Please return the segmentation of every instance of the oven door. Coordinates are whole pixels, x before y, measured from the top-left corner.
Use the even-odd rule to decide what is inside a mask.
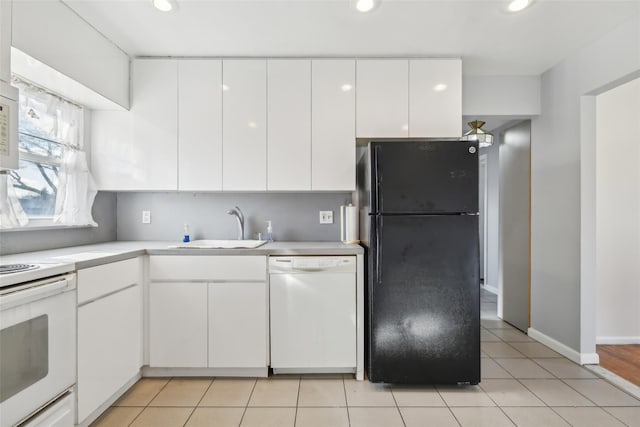
[[[75,338],[76,326],[76,310],[75,275],[71,274],[54,279],[38,281],[36,286],[5,295],[0,295],[0,426],[12,426],[33,413],[59,394],[73,385],[75,380],[76,346]]]

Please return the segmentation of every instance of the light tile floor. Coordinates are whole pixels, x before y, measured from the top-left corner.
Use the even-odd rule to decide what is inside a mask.
[[[263,379],[193,378],[141,379],[92,425],[96,427],[150,426],[155,427],[185,426],[189,427],[210,426],[338,427],[451,426],[518,426],[522,427],[573,426],[640,426],[640,401],[539,343],[497,318],[496,313],[496,296],[482,292],[482,383],[477,386],[394,386],[355,381],[351,376],[280,376]]]

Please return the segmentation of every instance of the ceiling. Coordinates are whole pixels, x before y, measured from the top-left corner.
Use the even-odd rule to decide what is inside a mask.
[[[328,56],[367,57],[462,57],[465,75],[538,75],[581,47],[591,42],[640,12],[640,0],[627,1],[605,0],[538,0],[528,9],[514,14],[506,12],[507,0],[383,0],[380,6],[370,13],[357,13],[351,0],[179,0],[177,10],[169,13],[160,12],[153,7],[150,0],[62,0],[73,10],[131,56],[316,57]]]

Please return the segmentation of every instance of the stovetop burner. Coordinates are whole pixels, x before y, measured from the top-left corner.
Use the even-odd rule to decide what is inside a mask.
[[[6,264],[4,265],[0,265],[0,274],[7,274],[25,271],[31,270],[39,268],[39,265],[27,264]]]

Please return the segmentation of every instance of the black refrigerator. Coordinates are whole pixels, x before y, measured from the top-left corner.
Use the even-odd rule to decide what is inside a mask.
[[[358,189],[360,206],[363,214],[361,236],[366,249],[367,265],[367,375],[371,382],[437,384],[477,384],[480,380],[480,325],[478,195],[478,142],[451,140],[377,140],[368,143],[358,165]]]

